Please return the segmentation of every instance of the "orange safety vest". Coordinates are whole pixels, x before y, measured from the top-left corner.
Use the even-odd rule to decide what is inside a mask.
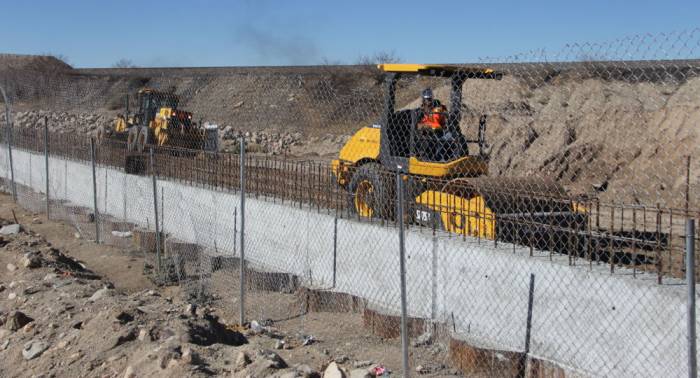
[[[444,106],[440,105],[432,109],[431,113],[426,113],[422,118],[419,123],[428,125],[431,129],[436,130],[440,129],[444,126],[445,122],[445,117],[444,113],[446,110]]]

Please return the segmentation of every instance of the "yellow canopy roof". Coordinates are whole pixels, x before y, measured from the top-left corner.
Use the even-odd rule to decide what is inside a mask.
[[[451,74],[455,72],[460,72],[474,75],[477,77],[491,77],[502,76],[502,73],[498,73],[490,68],[482,68],[461,66],[457,65],[407,64],[399,64],[391,63],[389,64],[378,64],[377,67],[384,72],[403,73],[430,74],[434,72],[437,75]]]

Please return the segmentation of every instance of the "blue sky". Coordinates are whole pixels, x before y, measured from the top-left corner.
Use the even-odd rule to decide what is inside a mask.
[[[317,64],[325,60],[351,64],[361,55],[382,51],[392,51],[406,62],[470,62],[482,57],[498,57],[541,48],[553,52],[570,42],[602,42],[630,35],[687,30],[700,27],[700,1],[618,1],[614,0],[504,1],[495,2],[446,0],[442,1],[363,1],[310,1],[254,0],[242,1],[134,1],[63,0],[47,1],[0,0],[3,25],[0,34],[0,53],[38,54],[49,53],[65,55],[75,67],[108,67],[121,58],[129,59],[139,66],[201,66],[294,65]]]

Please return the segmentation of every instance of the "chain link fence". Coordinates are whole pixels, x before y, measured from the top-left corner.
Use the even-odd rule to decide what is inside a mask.
[[[339,340],[362,347],[352,353],[372,367],[382,365],[399,374],[445,374],[447,365],[468,376],[679,376],[693,374],[695,335],[687,329],[694,323],[694,292],[689,296],[688,276],[695,253],[685,245],[696,238],[685,222],[698,216],[697,124],[700,120],[700,29],[674,33],[626,38],[602,44],[573,44],[553,54],[540,51],[466,65],[383,64],[377,68],[322,66],[313,68],[80,70],[17,68],[0,70],[0,82],[10,106],[3,117],[2,185],[24,207],[71,223],[78,237],[118,246],[144,258],[144,271],[162,284],[179,284],[191,301],[220,306],[230,321],[245,322],[252,328],[272,326],[296,334],[289,347]]]

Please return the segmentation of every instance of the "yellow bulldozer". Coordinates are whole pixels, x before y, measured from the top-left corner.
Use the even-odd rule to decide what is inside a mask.
[[[100,132],[100,136],[125,142],[128,153],[126,157],[126,167],[127,173],[137,173],[142,172],[144,168],[143,153],[147,146],[168,147],[177,147],[169,151],[182,154],[188,151],[216,151],[218,147],[218,139],[216,127],[208,128],[193,122],[193,113],[179,109],[179,98],[175,93],[160,91],[150,88],[143,88],[137,92],[137,101],[138,107],[133,114],[129,114],[129,95],[126,96],[126,114],[119,114],[115,120],[113,130],[109,133]]]
[[[348,208],[359,218],[395,219],[396,173],[403,177],[408,210],[403,215],[409,222],[466,236],[523,243],[528,239],[532,244],[559,243],[563,238],[578,234],[570,231],[585,227],[587,217],[585,209],[571,199],[560,185],[551,180],[540,178],[514,178],[488,177],[488,155],[486,151],[486,116],[481,116],[475,138],[469,139],[461,132],[462,88],[466,80],[500,80],[504,74],[488,68],[474,68],[452,65],[384,64],[377,66],[385,75],[384,107],[379,123],[359,129],[342,148],[337,159],[332,162],[332,168],[337,181],[348,193]],[[448,108],[436,103],[431,97],[429,106],[396,110],[396,91],[404,87],[397,84],[401,78],[414,79],[419,76],[435,81],[446,80],[451,88]],[[421,128],[421,122],[433,116],[433,109],[439,109],[442,122],[439,129]],[[469,146],[478,146],[478,152],[471,154]]]

